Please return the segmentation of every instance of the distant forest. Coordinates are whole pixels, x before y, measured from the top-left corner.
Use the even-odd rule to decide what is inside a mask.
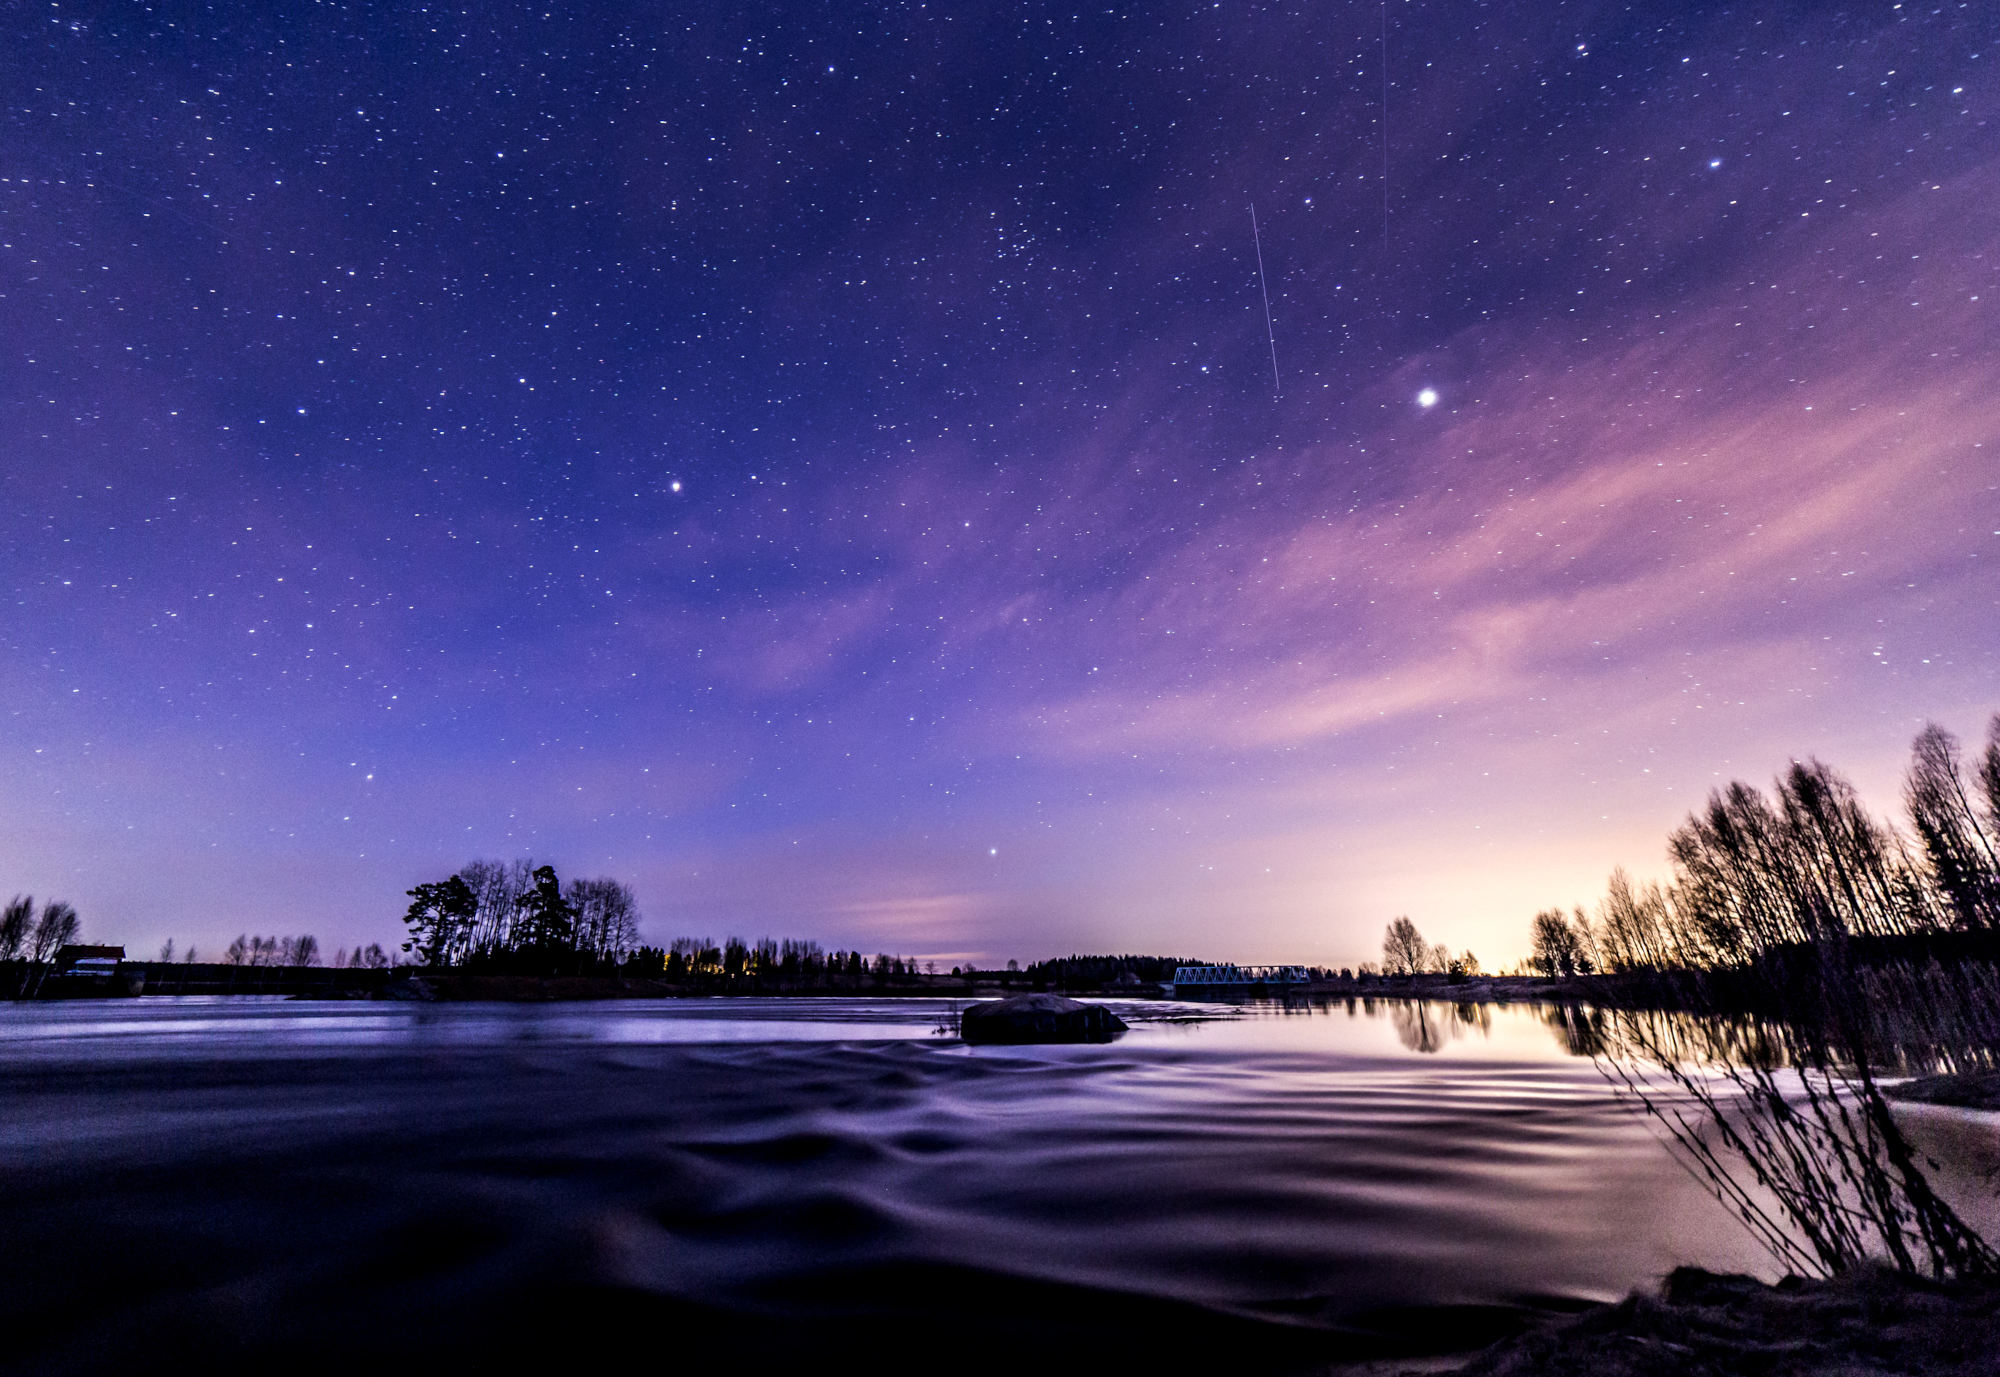
[[[641,949],[626,966],[629,971],[679,981],[742,988],[842,987],[907,982],[923,974],[916,959],[879,952],[871,958],[856,950],[824,951],[818,941],[764,938],[752,942],[732,935],[718,944],[710,937],[683,937],[675,938],[666,949]]]
[[[553,866],[519,860],[511,862],[474,861],[443,881],[412,888],[405,919],[410,935],[402,948],[423,965],[481,973],[551,976],[608,975],[661,979],[721,989],[875,984],[913,979],[920,974],[915,959],[882,953],[869,957],[858,951],[827,951],[814,941],[683,936],[661,949],[638,944],[639,910],[629,886],[610,878],[560,880]]]
[[[1172,981],[1177,967],[1211,964],[1203,960],[1185,957],[1126,955],[1108,956],[1073,955],[1032,963],[1020,973],[1023,980],[1034,987],[1073,991],[1114,990],[1120,987]]]

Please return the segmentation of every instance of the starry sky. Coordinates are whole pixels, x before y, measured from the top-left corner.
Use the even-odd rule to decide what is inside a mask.
[[[1818,752],[1888,808],[1910,737],[1927,718],[1974,737],[2000,702],[2000,20],[1988,3],[1563,3],[514,5],[18,5],[0,43],[0,890],[69,897],[94,939],[215,948],[240,931],[316,932],[324,947],[399,938],[404,889],[477,857],[528,856],[634,884],[649,936],[770,932],[957,963],[1111,949],[1347,964],[1371,958],[1392,915],[1498,966],[1519,958],[1536,907],[1592,900],[1613,865],[1660,874],[1664,833],[1715,784]]]

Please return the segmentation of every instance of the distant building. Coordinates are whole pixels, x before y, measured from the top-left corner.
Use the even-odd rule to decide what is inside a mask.
[[[125,948],[121,945],[68,944],[60,948],[56,955],[54,964],[57,970],[67,970],[84,961],[99,963],[108,961],[114,964],[125,959]]]

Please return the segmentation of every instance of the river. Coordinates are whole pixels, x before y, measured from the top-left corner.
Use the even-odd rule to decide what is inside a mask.
[[[0,1007],[0,1331],[23,1370],[96,1371],[181,1364],[220,1370],[339,1370],[611,1361],[634,1346],[701,1371],[840,1362],[890,1369],[1003,1370],[1015,1356],[1272,1371],[1467,1350],[1535,1315],[1618,1297],[1682,1263],[1770,1274],[1770,1262],[1588,1059],[1572,1055],[1535,1008],[1343,1003],[1300,1007],[1115,1004],[1136,1026],[1112,1045],[972,1049],[939,1034],[942,1000],[746,999],[547,1005],[421,1005],[153,998]],[[1937,1135],[1974,1172],[1991,1127],[1940,1114]]]

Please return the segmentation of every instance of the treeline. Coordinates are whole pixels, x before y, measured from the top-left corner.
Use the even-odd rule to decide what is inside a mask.
[[[765,938],[752,942],[733,935],[718,943],[711,937],[681,936],[664,948],[641,948],[623,964],[627,974],[719,987],[845,988],[906,982],[922,974],[916,959],[879,952],[870,957],[857,950],[824,950],[817,941]]]
[[[316,937],[310,934],[284,937],[239,935],[225,950],[223,964],[235,966],[314,966],[320,964],[321,957]],[[163,950],[163,960],[170,960],[170,942]],[[189,949],[188,961],[194,959],[193,948]]]
[[[638,949],[639,912],[631,888],[611,878],[560,880],[553,866],[522,860],[507,862],[475,860],[442,882],[422,884],[407,892],[412,901],[403,919],[411,936],[401,947],[426,965],[518,974],[597,974],[618,970]]]
[[[226,947],[219,964],[237,967],[283,968],[320,966],[324,960],[317,937],[309,933],[291,936],[241,934]],[[344,947],[337,950],[329,965],[334,969],[388,969],[396,964],[395,957],[377,942],[363,946],[358,944],[351,952]],[[170,938],[161,945],[154,964],[202,964],[201,954],[193,944],[180,949],[174,939]]]
[[[1775,780],[1771,795],[1739,780],[1716,792],[1669,837],[1670,881],[1635,885],[1622,869],[1614,873],[1595,914],[1546,909],[1532,920],[1530,966],[1547,975],[1740,969],[1773,952],[1865,939],[1892,946],[1936,944],[1948,934],[2000,934],[2000,714],[1994,715],[1983,752],[1967,763],[1955,736],[1932,724],[1917,735],[1903,790],[1909,833],[1869,813],[1848,781],[1817,759],[1794,763]]]
[[[1364,981],[1379,975],[1389,977],[1412,977],[1429,974],[1446,976],[1448,980],[1459,981],[1482,974],[1479,960],[1470,950],[1455,954],[1445,943],[1429,944],[1408,916],[1400,916],[1387,924],[1382,945],[1383,959],[1379,969],[1364,962],[1359,972]]]
[[[252,967],[314,967],[322,964],[323,957],[317,938],[311,934],[281,937],[244,934],[233,940],[225,950],[221,965]],[[329,964],[333,969],[388,969],[396,964],[395,957],[377,942],[337,951]],[[174,942],[170,939],[161,949],[159,962],[166,963],[176,962]],[[185,964],[198,961],[196,949],[190,945],[178,959]]]
[[[410,934],[402,949],[424,965],[484,973],[555,976],[614,974],[729,989],[845,987],[911,981],[921,975],[916,959],[882,952],[869,956],[857,950],[826,951],[815,941],[770,938],[680,936],[663,948],[640,946],[638,905],[630,888],[613,878],[561,880],[552,865],[517,862],[474,861],[443,881],[415,886],[404,919]]]
[[[1037,988],[1076,991],[1098,990],[1120,986],[1172,981],[1177,967],[1207,965],[1207,961],[1183,957],[1135,955],[1073,955],[1032,963],[1020,973],[1020,978]]]

